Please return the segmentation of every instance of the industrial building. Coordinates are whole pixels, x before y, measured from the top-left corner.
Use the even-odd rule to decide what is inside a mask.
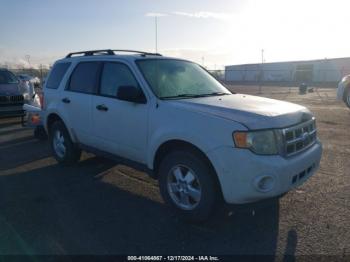
[[[252,82],[287,83],[285,82],[296,83],[304,82],[312,84],[336,83],[345,75],[350,73],[350,57],[348,58],[322,59],[323,60],[296,61],[254,64],[234,65],[228,66],[225,67],[225,81],[230,82],[247,83]]]

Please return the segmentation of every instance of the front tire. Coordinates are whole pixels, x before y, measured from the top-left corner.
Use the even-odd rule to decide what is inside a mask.
[[[73,143],[67,130],[63,122],[61,121],[57,121],[53,123],[50,129],[50,143],[53,155],[57,161],[61,164],[69,165],[75,163],[79,160],[81,155],[81,151],[76,144]]]
[[[164,157],[160,164],[159,171],[159,182],[161,195],[166,203],[172,207],[185,219],[195,221],[204,221],[211,215],[214,208],[218,201],[218,190],[214,176],[215,175],[212,169],[207,162],[200,155],[193,152],[181,151],[176,151],[170,153]]]

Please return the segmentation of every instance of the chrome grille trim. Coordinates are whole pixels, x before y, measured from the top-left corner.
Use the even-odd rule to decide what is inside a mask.
[[[315,143],[317,139],[317,135],[316,122],[314,117],[310,120],[302,123],[282,130],[283,139],[284,143],[284,156],[289,157],[295,155],[305,150],[310,147]]]
[[[23,103],[24,99],[23,95],[12,95],[8,96],[0,96],[0,104],[8,104],[19,103]]]

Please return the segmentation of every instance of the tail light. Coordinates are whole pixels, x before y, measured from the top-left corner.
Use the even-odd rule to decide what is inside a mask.
[[[36,114],[33,114],[31,117],[31,123],[35,125],[38,125],[40,123],[41,119],[40,120],[40,115]]]

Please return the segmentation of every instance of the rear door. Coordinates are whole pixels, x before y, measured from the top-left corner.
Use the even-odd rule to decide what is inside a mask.
[[[65,89],[61,94],[60,102],[64,108],[69,119],[69,127],[79,142],[84,144],[91,145],[92,127],[91,111],[92,99],[93,94],[96,94],[98,81],[98,74],[102,63],[93,61],[89,61],[87,62],[81,62],[77,64],[72,73]]]
[[[149,103],[144,104],[118,100],[116,97],[117,91],[120,86],[134,86],[142,90],[131,69],[125,64],[121,62],[116,62],[104,62],[101,72],[99,91],[98,95],[93,97],[92,106],[92,117],[94,134],[96,142],[100,147],[102,144],[105,150],[123,157],[140,162],[144,162],[144,157],[146,149],[148,128],[147,127],[148,119]]]

